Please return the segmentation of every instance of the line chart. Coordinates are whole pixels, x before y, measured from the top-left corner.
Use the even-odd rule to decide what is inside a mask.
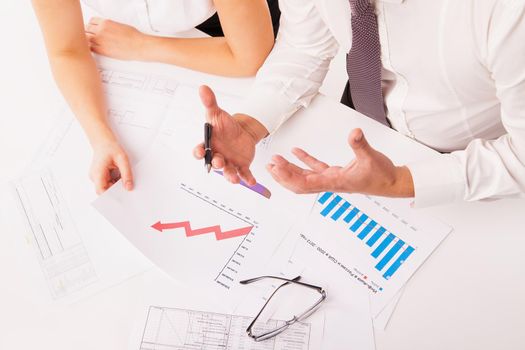
[[[178,222],[172,223],[162,223],[159,221],[151,226],[151,227],[160,232],[162,232],[165,230],[170,230],[180,228],[184,228],[187,237],[191,237],[210,233],[214,233],[217,241],[233,238],[248,235],[251,231],[254,226],[250,226],[232,230],[227,231],[223,231],[219,225],[210,226],[198,229],[192,229],[189,221]]]

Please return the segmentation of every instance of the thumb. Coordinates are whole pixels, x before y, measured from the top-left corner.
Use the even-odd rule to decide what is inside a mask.
[[[115,159],[116,166],[118,167],[121,177],[122,183],[125,189],[129,191],[133,190],[133,176],[129,160],[127,156],[125,155],[119,154]]]
[[[357,159],[361,158],[370,157],[373,150],[369,144],[364,136],[363,131],[358,128],[353,130],[352,130],[348,138],[348,142],[355,154]]]
[[[218,105],[215,95],[211,88],[205,85],[204,85],[199,88],[199,93],[202,103],[206,109],[206,118],[208,122],[211,122],[211,117],[218,114],[221,110]]]

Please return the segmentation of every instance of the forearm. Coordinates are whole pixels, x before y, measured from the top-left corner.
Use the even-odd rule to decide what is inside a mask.
[[[33,0],[33,6],[41,28],[52,70],[57,84],[69,105],[85,130],[92,145],[99,140],[113,136],[107,122],[101,85],[98,71],[91,55],[85,35],[81,9],[78,0]]]
[[[225,76],[253,76],[264,60],[264,57],[249,57],[241,53],[237,53],[232,50],[224,37],[202,38],[169,38],[145,35],[143,38],[142,47],[140,51],[140,59],[146,61],[153,61],[171,64],[207,73]]]
[[[75,52],[71,53],[59,53],[50,56],[51,67],[57,84],[68,104],[84,130],[91,144],[93,145],[106,140],[114,140],[114,135],[109,126],[107,118],[104,98],[98,70],[93,59],[89,53]]]

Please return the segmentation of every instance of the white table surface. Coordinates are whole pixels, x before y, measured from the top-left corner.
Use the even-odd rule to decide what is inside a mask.
[[[108,290],[68,307],[59,307],[48,303],[40,291],[34,289],[33,253],[23,240],[23,226],[15,220],[16,210],[7,189],[7,182],[22,172],[52,126],[61,98],[50,75],[44,49],[36,22],[28,1],[4,0],[0,4],[0,42],[2,46],[0,58],[1,79],[0,86],[0,240],[0,349],[125,349],[135,320],[136,308],[143,298],[146,282],[154,272],[145,273]],[[377,349],[459,349],[463,350],[478,349],[525,349],[525,225],[525,200],[504,200],[490,203],[475,203],[427,209],[423,211],[440,218],[456,229],[409,283],[386,332],[376,332]],[[336,99],[339,94],[344,77],[339,56],[322,91]],[[340,111],[332,104],[326,102],[326,113]],[[182,288],[176,298],[190,298],[190,293]]]

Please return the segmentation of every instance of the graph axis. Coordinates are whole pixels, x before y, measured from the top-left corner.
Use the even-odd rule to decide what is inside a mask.
[[[255,227],[259,227],[258,226],[256,222],[252,222],[246,219],[226,210],[215,204],[210,202],[207,200],[196,194],[185,186],[183,183],[180,188],[186,192],[210,205],[211,205],[224,212],[231,216],[232,216],[246,223]]]

